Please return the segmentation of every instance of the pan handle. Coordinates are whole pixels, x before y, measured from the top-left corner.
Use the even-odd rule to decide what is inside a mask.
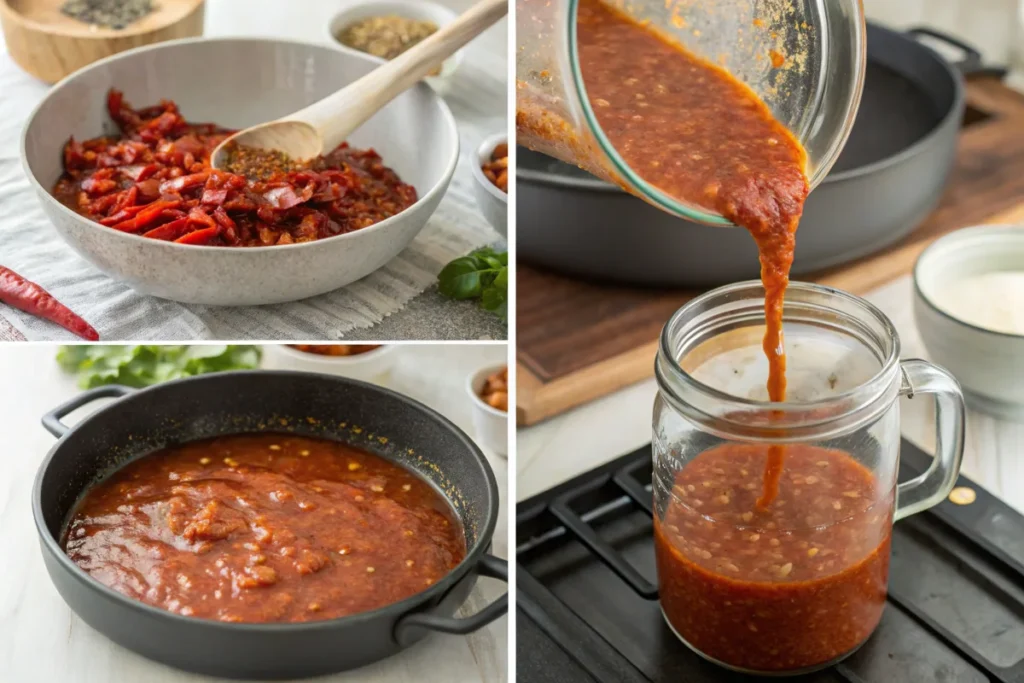
[[[959,61],[951,62],[953,66],[965,76],[985,74],[993,75],[1002,78],[1007,74],[1007,70],[1003,68],[985,66],[980,52],[973,46],[944,32],[928,27],[917,27],[907,30],[906,34],[916,39],[922,36],[927,37],[955,48],[963,52],[963,56]]]
[[[411,642],[410,631],[414,629],[425,629],[449,634],[464,635],[474,632],[494,621],[508,612],[508,594],[506,593],[483,609],[465,618],[450,617],[438,615],[427,612],[416,612],[402,616],[395,625],[395,638],[400,643]],[[508,562],[492,555],[483,555],[474,570],[480,575],[508,582]]]
[[[122,397],[136,390],[122,385],[105,385],[84,392],[43,415],[42,420],[43,427],[58,439],[63,436],[71,429],[60,420],[73,411],[99,398],[114,397]]]

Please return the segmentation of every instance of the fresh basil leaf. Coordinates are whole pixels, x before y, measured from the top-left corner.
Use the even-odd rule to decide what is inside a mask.
[[[502,267],[493,282],[493,286],[498,287],[507,293],[508,279],[508,267]]]
[[[500,316],[503,320],[507,319],[507,293],[508,283],[507,252],[497,253],[492,248],[486,247],[477,250],[468,255],[454,260],[445,267],[438,276],[438,286],[440,293],[450,298],[461,300],[479,298],[483,308]]]
[[[494,256],[488,256],[490,255],[481,257],[486,263],[488,268],[495,269],[499,269],[503,267],[501,260]]]
[[[478,297],[482,290],[482,286],[478,264],[471,258],[465,256],[448,263],[438,276],[438,284],[439,290],[443,295],[460,300]]]

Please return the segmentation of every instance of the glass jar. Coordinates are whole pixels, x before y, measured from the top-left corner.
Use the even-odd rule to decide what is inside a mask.
[[[682,43],[689,51],[729,70],[733,76],[750,87],[766,103],[776,119],[791,130],[808,153],[807,173],[812,190],[822,181],[836,161],[851,131],[863,88],[866,54],[864,13],[860,0],[785,0],[696,2],[685,0],[603,0]],[[517,143],[582,168],[677,216],[712,225],[731,225],[724,217],[668,195],[643,180],[623,159],[601,129],[586,93],[577,53],[576,20],[579,0],[517,0]],[[786,68],[774,68],[770,54],[786,55]]]
[[[796,674],[824,668],[854,652],[877,627],[885,603],[892,523],[942,501],[958,476],[964,441],[964,403],[958,383],[946,371],[922,360],[899,361],[900,342],[892,323],[876,307],[852,295],[817,285],[793,283],[788,290],[784,316],[790,402],[767,403],[767,364],[762,351],[764,289],[753,281],[717,289],[690,302],[673,316],[663,331],[655,369],[659,388],[653,419],[653,474],[655,543],[661,608],[669,626],[686,645],[707,659],[734,670],[763,674]],[[900,434],[899,396],[936,394],[938,431],[937,456],[925,475],[897,486]],[[782,466],[775,498],[765,491],[765,469],[771,449],[782,449]]]

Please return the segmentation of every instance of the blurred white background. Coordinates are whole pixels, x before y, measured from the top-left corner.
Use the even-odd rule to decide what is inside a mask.
[[[998,65],[1011,64],[1019,72],[1024,71],[1024,0],[863,0],[868,18],[897,28],[926,26],[942,30],[970,43],[982,53],[988,63]]]

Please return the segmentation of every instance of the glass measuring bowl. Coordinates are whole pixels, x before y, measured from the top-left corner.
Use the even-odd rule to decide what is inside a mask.
[[[862,92],[867,58],[863,8],[860,0],[723,0],[709,3],[696,0],[605,0],[610,5],[676,39],[691,52],[721,66],[752,89],[766,103],[776,119],[794,133],[808,154],[806,172],[812,189],[822,181],[836,161],[851,131]],[[710,225],[731,226],[722,216],[669,195],[643,180],[623,159],[602,130],[587,95],[577,54],[576,15],[580,0],[517,0],[517,143],[582,168],[677,216]],[[783,68],[773,67],[773,54],[786,58]]]
[[[885,603],[893,522],[937,504],[948,495],[958,474],[964,443],[964,402],[958,383],[945,371],[922,360],[899,360],[899,339],[890,321],[876,307],[854,296],[816,285],[791,283],[785,313],[791,403],[767,403],[767,362],[760,347],[763,331],[763,287],[750,282],[727,286],[695,299],[675,314],[663,331],[656,367],[659,390],[653,417],[653,478],[655,546],[661,607],[669,627],[688,647],[717,664],[747,673],[796,675],[829,666],[855,651],[875,631]],[[937,455],[926,474],[897,485],[900,436],[899,396],[935,394],[937,410]],[[778,444],[785,448],[777,498],[760,507],[767,450]]]

